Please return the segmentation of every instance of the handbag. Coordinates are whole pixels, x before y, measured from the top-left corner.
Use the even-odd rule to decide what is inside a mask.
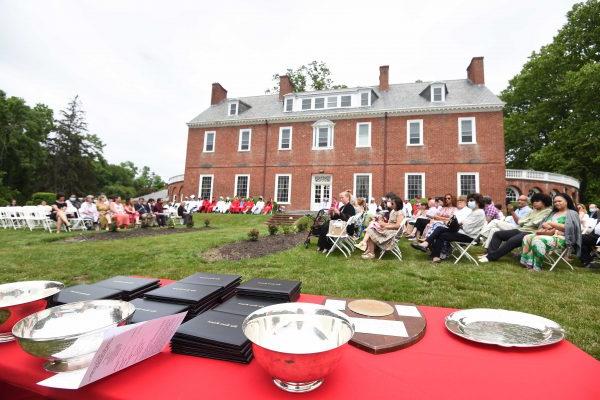
[[[450,232],[458,232],[460,228],[460,225],[456,217],[456,216],[453,215],[449,220],[446,225],[447,227]]]

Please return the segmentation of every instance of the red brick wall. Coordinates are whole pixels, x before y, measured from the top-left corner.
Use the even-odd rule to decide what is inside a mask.
[[[292,203],[287,209],[309,209],[312,174],[323,173],[334,175],[332,191],[334,195],[345,189],[353,190],[353,173],[372,173],[372,193],[376,198],[391,190],[404,197],[404,172],[426,172],[426,195],[441,195],[447,192],[457,193],[457,172],[479,172],[480,192],[491,195],[497,201],[503,201],[505,190],[504,138],[502,112],[422,115],[403,117],[388,117],[386,122],[384,117],[334,120],[334,150],[312,150],[313,121],[278,124],[189,129],[186,161],[184,195],[198,194],[199,174],[214,174],[214,196],[234,194],[234,174],[251,174],[250,195],[262,195],[268,198],[274,195],[275,174],[292,173]],[[462,145],[458,144],[458,121],[459,117],[476,117],[476,144]],[[423,119],[424,145],[417,147],[406,146],[407,119]],[[371,122],[371,148],[356,148],[356,122]],[[292,151],[277,150],[280,126],[293,126]],[[251,152],[238,152],[239,130],[243,128],[252,128]],[[215,153],[202,153],[205,131],[216,131]],[[384,131],[387,131],[387,152],[385,142]],[[384,160],[387,166],[384,170]]]
[[[576,202],[578,199],[578,189],[571,186],[558,183],[554,183],[541,181],[528,180],[512,179],[507,179],[507,186],[511,186],[518,189],[519,193],[527,195],[531,189],[535,188],[546,194],[550,194],[553,190],[557,192],[565,192],[573,197]]]

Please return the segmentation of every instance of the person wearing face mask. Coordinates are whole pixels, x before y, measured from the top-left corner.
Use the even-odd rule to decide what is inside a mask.
[[[596,204],[591,203],[589,206],[589,214],[588,212],[589,217],[597,220],[600,216],[599,214],[600,214],[596,205]]]
[[[351,203],[351,196],[350,192],[346,191],[339,194],[340,201],[337,208],[330,210],[331,220],[339,220],[348,221],[349,218],[355,215],[355,209]],[[328,239],[327,234],[329,231],[329,227],[326,223],[320,227],[318,245],[317,251],[321,251],[324,253],[328,252],[332,245],[331,241]],[[347,226],[347,233],[351,236],[354,232],[354,226]]]
[[[443,248],[446,242],[463,242],[467,243],[476,239],[487,222],[484,210],[485,204],[482,196],[478,193],[473,193],[468,196],[467,201],[467,207],[472,211],[460,222],[459,220],[460,228],[456,233],[449,230],[445,230],[440,233],[436,232],[437,230],[427,239],[432,241],[429,246],[431,250],[431,255],[433,263],[438,263],[442,261],[440,257]]]
[[[66,211],[65,211],[69,219],[70,218],[77,218],[78,214],[78,209],[80,208],[81,204],[81,203],[77,201],[77,198],[75,194],[71,194],[71,196],[66,201],[67,206]]]

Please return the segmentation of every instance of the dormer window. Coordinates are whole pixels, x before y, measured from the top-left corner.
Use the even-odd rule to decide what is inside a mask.
[[[237,101],[233,102],[230,102],[229,105],[228,110],[228,114],[229,116],[233,116],[238,115],[238,107],[239,105]]]
[[[293,109],[293,98],[287,98],[285,101],[285,111],[287,112],[291,112]]]
[[[325,98],[321,97],[322,98],[315,98],[314,108],[317,109],[323,109],[325,106]]]
[[[302,108],[302,110],[310,110],[311,108],[312,99],[308,98],[309,99],[302,99],[302,104],[301,102]]]
[[[366,92],[367,93],[361,93],[361,106],[369,106],[370,104],[370,98],[369,98],[370,93]]]
[[[444,102],[445,100],[445,89],[444,85],[432,85],[431,88],[431,101],[434,102]]]
[[[337,108],[338,101],[338,97],[336,96],[332,96],[327,98],[327,107],[330,108]]]
[[[340,106],[343,107],[349,107],[351,106],[351,102],[352,96],[348,95],[345,95],[341,96],[341,102]]]

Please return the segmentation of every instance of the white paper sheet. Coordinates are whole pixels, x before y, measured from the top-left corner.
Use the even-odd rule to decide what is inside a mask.
[[[362,318],[349,318],[354,324],[356,333],[363,333],[383,335],[405,337],[409,337],[404,324],[402,321],[396,321]]]
[[[400,316],[421,317],[421,315],[419,311],[416,306],[402,305],[396,305],[395,307],[398,314]]]
[[[327,299],[324,305],[324,306],[332,309],[341,311],[345,311],[346,307],[346,302],[345,300],[341,300]]]
[[[148,358],[160,352],[170,340],[188,312],[181,313],[131,325],[111,329],[106,332],[102,343],[88,367],[77,371],[60,373],[38,383],[43,386],[66,389],[76,389],[103,378]]]

